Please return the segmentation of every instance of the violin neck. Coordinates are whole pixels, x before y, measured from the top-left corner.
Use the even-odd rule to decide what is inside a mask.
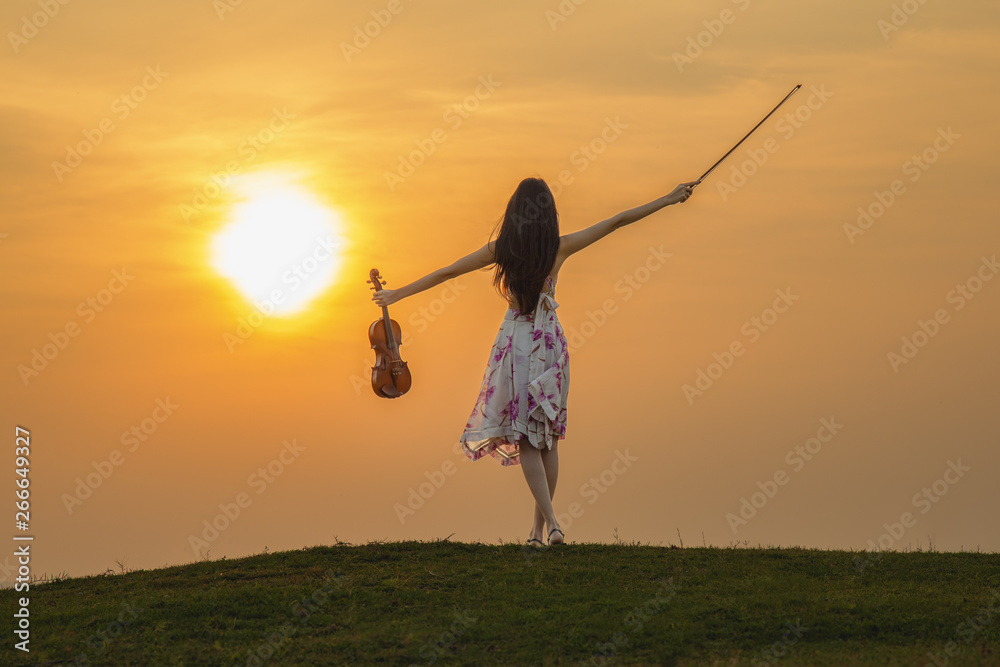
[[[382,306],[383,318],[388,349],[392,351],[394,359],[398,358],[398,348],[394,337],[387,306]]]

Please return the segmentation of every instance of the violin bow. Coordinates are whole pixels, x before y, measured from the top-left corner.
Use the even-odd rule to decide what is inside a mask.
[[[802,86],[798,83],[774,108],[729,151],[710,168],[697,180],[696,185],[698,184],[714,170],[752,134],[757,129],[786,101]]]

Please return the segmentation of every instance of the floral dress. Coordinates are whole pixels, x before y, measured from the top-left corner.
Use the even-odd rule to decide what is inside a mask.
[[[507,310],[492,348],[477,401],[460,440],[463,451],[473,462],[489,453],[504,466],[520,465],[516,441],[522,437],[537,449],[550,449],[557,439],[565,439],[569,382],[569,365],[568,346],[562,328],[555,311],[558,305],[554,298],[554,282],[548,276],[546,289],[541,292],[535,312],[523,314],[513,307]]]

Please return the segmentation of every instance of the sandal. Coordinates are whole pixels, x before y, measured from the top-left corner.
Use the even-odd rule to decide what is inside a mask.
[[[557,527],[549,531],[548,537],[549,539],[549,545],[553,544],[551,539],[552,533],[557,531],[563,536],[563,540],[554,544],[564,544],[565,535],[562,530]]]
[[[544,545],[540,539],[536,538],[530,538],[527,540],[527,544],[534,546],[536,546],[531,544],[533,543],[531,542],[536,542],[537,544],[536,548],[543,547]]]

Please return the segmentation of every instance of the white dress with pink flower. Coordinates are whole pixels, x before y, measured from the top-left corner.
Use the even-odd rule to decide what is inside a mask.
[[[473,462],[489,453],[504,466],[520,465],[516,441],[522,437],[537,449],[551,449],[556,440],[565,439],[569,382],[569,364],[568,347],[564,333],[555,311],[558,305],[554,298],[554,284],[550,276],[533,313],[523,314],[512,308],[507,310],[492,348],[477,401],[460,440],[463,451]]]

